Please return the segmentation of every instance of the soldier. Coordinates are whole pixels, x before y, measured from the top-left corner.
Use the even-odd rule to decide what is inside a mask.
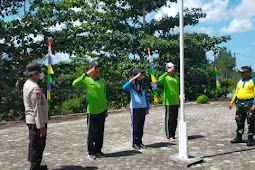
[[[164,83],[164,92],[163,105],[164,103],[166,109],[165,118],[165,130],[167,139],[170,139],[170,141],[174,141],[175,139],[175,134],[177,125],[178,111],[179,106],[180,102],[179,97],[179,88],[180,80],[178,76],[176,75],[175,74],[175,65],[171,62],[170,62],[166,64],[166,72],[162,75],[159,78],[159,82]]]
[[[105,119],[108,115],[107,107],[106,94],[106,83],[104,79],[99,78],[100,68],[100,66],[97,61],[91,61],[89,64],[89,69],[85,75],[84,72],[81,76],[74,80],[72,85],[75,87],[81,88],[85,88],[88,101],[87,111],[88,139],[87,137],[88,151],[89,152],[88,159],[90,160],[94,160],[97,158],[101,158],[107,156],[101,151],[103,144],[103,137],[104,133]]]
[[[30,170],[47,170],[47,165],[41,166],[42,157],[46,142],[47,129],[48,115],[48,105],[45,96],[37,83],[41,79],[43,79],[44,75],[43,70],[45,70],[35,63],[31,63],[26,66],[26,70],[23,74],[29,78],[25,83],[23,87],[23,96],[25,109],[26,121],[29,131],[29,143],[28,156],[28,160],[31,164]]]
[[[238,81],[236,86],[234,95],[229,105],[229,109],[232,109],[233,104],[235,101],[236,105],[236,114],[235,119],[237,124],[237,128],[236,133],[237,133],[236,138],[230,141],[232,142],[230,143],[238,143],[242,142],[242,135],[244,131],[245,119],[247,119],[248,127],[248,135],[247,146],[253,146],[253,136],[255,131],[254,126],[254,120],[255,104],[254,100],[255,88],[255,80],[251,75],[251,67],[249,66],[243,66],[240,71],[242,79]]]

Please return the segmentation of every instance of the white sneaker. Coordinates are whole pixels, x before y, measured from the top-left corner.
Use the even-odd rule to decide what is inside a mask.
[[[96,160],[96,156],[94,155],[89,155],[86,157],[90,160]]]
[[[175,137],[170,137],[169,140],[171,142],[175,142]]]

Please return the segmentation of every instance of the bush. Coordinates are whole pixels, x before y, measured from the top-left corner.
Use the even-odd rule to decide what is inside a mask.
[[[68,100],[63,103],[61,109],[61,114],[70,114],[74,113],[85,112],[86,110],[86,96],[84,95],[82,96],[81,97]]]
[[[204,104],[202,103],[207,103],[209,100],[209,98],[205,95],[204,94],[200,95],[198,98],[197,96],[196,102],[202,104],[200,103]]]

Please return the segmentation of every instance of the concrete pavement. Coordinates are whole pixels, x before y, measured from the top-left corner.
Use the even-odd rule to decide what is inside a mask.
[[[255,170],[255,146],[247,148],[246,143],[238,144],[231,144],[230,141],[235,135],[235,108],[228,110],[229,99],[222,101],[213,101],[208,104],[198,104],[190,102],[185,104],[185,119],[188,125],[188,149],[189,155],[202,158],[205,162],[188,167],[186,167],[170,159],[171,155],[178,154],[178,141],[172,142],[165,138],[164,123],[164,118],[165,110],[164,106],[152,107],[149,115],[146,116],[143,141],[148,148],[146,149],[134,150],[131,146],[131,123],[129,110],[123,110],[119,112],[111,112],[106,120],[103,152],[109,157],[97,159],[94,161],[90,161],[86,158],[88,153],[86,144],[87,128],[85,116],[81,116],[76,119],[65,120],[59,119],[57,121],[53,119],[48,123],[48,134],[46,147],[42,164],[47,164],[49,169],[58,170],[106,169],[121,170],[125,169],[140,170],[171,170],[188,169],[211,170],[231,170],[235,169],[242,170]],[[0,169],[7,170],[22,170],[29,169],[29,163],[27,160],[28,136],[28,130],[25,123],[14,123],[16,124],[1,125],[0,132]],[[247,139],[247,134],[245,134],[243,139]]]

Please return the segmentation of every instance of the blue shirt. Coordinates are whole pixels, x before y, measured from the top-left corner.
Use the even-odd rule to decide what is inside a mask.
[[[130,107],[131,108],[145,108],[150,109],[148,98],[147,91],[145,88],[142,92],[142,95],[136,92],[132,87],[132,83],[129,81],[125,83],[122,88],[123,90],[130,91],[131,98]]]

